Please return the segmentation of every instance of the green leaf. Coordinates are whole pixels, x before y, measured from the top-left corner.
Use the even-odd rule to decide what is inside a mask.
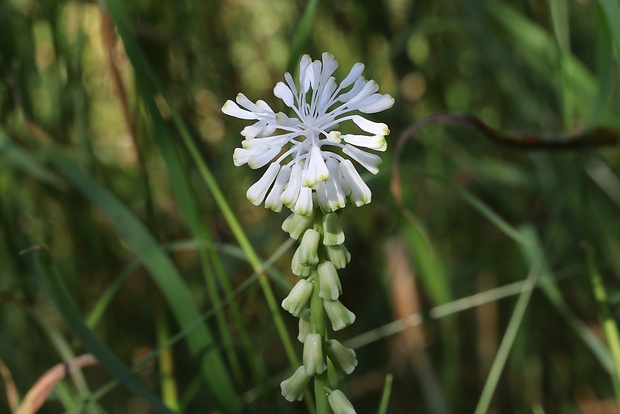
[[[53,185],[58,188],[62,188],[62,183],[42,165],[40,161],[30,154],[22,150],[11,142],[2,130],[0,130],[0,156],[4,158],[15,167],[47,184]]]
[[[290,336],[283,322],[280,308],[265,273],[263,264],[251,244],[245,232],[225,198],[223,193],[211,171],[204,161],[197,146],[178,112],[173,108],[154,72],[144,57],[135,38],[131,33],[127,15],[120,0],[108,0],[107,4],[112,18],[117,26],[119,33],[123,40],[126,51],[137,74],[137,80],[144,89],[162,97],[168,108],[172,120],[191,158],[234,235],[245,254],[254,271],[259,274],[258,280],[266,300],[272,318],[292,367],[298,366],[299,362],[291,341]]]
[[[206,325],[195,322],[200,320],[200,316],[189,289],[172,263],[140,221],[110,193],[93,180],[71,160],[61,156],[53,156],[52,162],[91,202],[97,206],[115,228],[118,233],[136,254],[159,288],[181,327],[195,325],[195,329],[188,334],[187,339],[190,350],[197,360],[214,404],[227,413],[239,412],[240,407],[227,370],[223,363],[215,342]]]
[[[518,243],[524,243],[525,241],[517,229],[516,229],[489,207],[479,198],[469,191],[463,188],[454,187],[455,191],[469,204],[483,216],[498,228],[503,233]]]
[[[304,44],[309,36],[312,23],[318,4],[318,0],[309,0],[305,10],[297,26],[297,29],[293,37],[290,57],[288,65],[288,70],[291,74],[293,72],[299,60]]]
[[[573,101],[581,114],[590,113],[597,98],[597,80],[584,64],[572,54],[563,56],[563,65],[565,78],[562,78],[563,84],[558,84],[558,62],[560,62],[560,51],[556,43],[550,35],[539,26],[516,11],[512,7],[500,2],[485,2],[485,6],[490,15],[509,36],[511,46],[541,77],[546,78],[549,83],[559,88],[563,86],[570,89],[570,95],[580,98]],[[605,111],[606,119],[617,119],[614,114],[618,112],[619,108],[610,104]],[[615,12],[611,6],[606,4],[609,8],[612,17]],[[617,19],[611,26],[618,26]]]
[[[155,408],[163,413],[173,414],[163,403],[160,399],[143,386],[119,360],[100,342],[89,328],[85,325],[80,316],[76,306],[62,279],[53,265],[51,255],[43,249],[36,252],[39,268],[46,281],[51,296],[59,312],[74,334],[80,339],[83,344],[96,358],[100,365],[130,390],[147,401]]]
[[[566,303],[553,277],[545,258],[544,249],[534,229],[530,227],[522,227],[521,232],[528,241],[528,242],[521,245],[523,254],[526,260],[529,264],[542,263],[541,288],[551,303],[567,322],[576,332],[582,340],[607,371],[612,372],[615,370],[614,364],[611,356],[608,350],[601,341],[573,311]]]

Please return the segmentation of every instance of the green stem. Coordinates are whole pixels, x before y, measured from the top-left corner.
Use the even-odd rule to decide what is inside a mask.
[[[594,262],[594,254],[588,250],[588,264],[591,282],[594,294],[598,307],[599,316],[611,354],[615,364],[615,369],[611,372],[611,377],[616,398],[616,403],[620,408],[620,372],[618,368],[620,365],[620,335],[617,324],[612,316],[608,303],[608,299],[606,289],[601,276]]]
[[[325,341],[326,337],[325,316],[323,305],[323,299],[319,296],[320,288],[320,284],[318,276],[313,279],[313,291],[311,301],[311,310],[310,323],[312,332],[320,334],[323,340],[323,349],[326,350]],[[314,375],[314,385],[316,408],[317,414],[328,414],[330,411],[326,394],[325,389],[327,385],[327,369],[321,374]],[[325,355],[324,357],[325,362],[326,364]]]
[[[158,356],[160,375],[160,383],[162,398],[165,404],[174,412],[180,412],[178,398],[178,389],[174,374],[174,364],[171,347],[164,347],[161,351]],[[166,310],[164,302],[158,291],[155,291],[153,295],[154,299],[154,312],[157,342],[157,346],[165,345],[170,338],[166,317]]]

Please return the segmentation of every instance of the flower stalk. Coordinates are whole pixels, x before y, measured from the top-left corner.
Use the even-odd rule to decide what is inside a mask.
[[[313,282],[314,288],[311,303],[310,315],[311,319],[310,323],[312,332],[321,337],[321,345],[325,351],[326,336],[325,315],[323,311],[323,300],[320,296],[320,278],[315,278]],[[327,385],[327,370],[314,376],[314,384],[315,402],[317,410],[317,413],[329,413],[329,408],[327,396],[324,390]],[[326,359],[326,351],[323,354],[324,363],[327,363]]]

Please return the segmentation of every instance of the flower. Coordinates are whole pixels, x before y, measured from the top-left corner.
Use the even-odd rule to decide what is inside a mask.
[[[319,263],[318,250],[319,242],[321,237],[319,232],[313,229],[307,229],[304,233],[302,237],[301,243],[296,252],[300,264],[304,266],[315,266]]]
[[[328,401],[330,406],[335,414],[355,414],[356,412],[354,408],[350,402],[343,393],[339,390],[333,390],[328,396]]]
[[[334,339],[327,341],[327,353],[334,366],[339,370],[347,374],[351,374],[354,370],[358,363],[356,357],[355,351],[343,345],[338,341]]]
[[[258,205],[264,202],[265,207],[279,212],[283,205],[300,215],[312,214],[316,201],[324,213],[333,212],[345,206],[347,198],[358,206],[371,202],[371,192],[349,159],[353,159],[374,175],[379,171],[381,157],[366,150],[385,151],[387,147],[385,136],[390,133],[386,124],[371,121],[358,114],[372,114],[388,109],[393,105],[394,99],[390,95],[377,93],[379,88],[376,82],[361,77],[365,65],[356,63],[342,82],[337,84],[333,74],[338,66],[336,59],[330,53],[323,53],[322,59],[313,61],[309,55],[303,55],[300,64],[298,85],[289,72],[284,75],[285,82],[277,82],[273,92],[292,112],[291,118],[282,112],[276,112],[262,99],[254,103],[241,93],[236,96],[236,103],[229,100],[222,106],[222,112],[233,117],[257,122],[244,128],[241,133],[244,138],[239,149],[234,150],[233,161],[236,166],[247,164],[254,170],[270,164],[263,176],[247,192],[247,197],[253,204]],[[337,128],[346,121],[352,121],[362,133],[341,133]]]
[[[320,334],[307,334],[304,341],[303,358],[303,365],[305,369],[306,375],[310,376],[316,374],[320,374],[324,372],[327,367],[323,357],[323,342]]]
[[[351,259],[351,254],[342,243],[341,245],[331,246],[326,246],[325,248],[328,260],[333,263],[336,269],[344,269]]]
[[[300,314],[298,323],[299,331],[297,339],[304,344],[306,336],[311,333],[311,327],[310,318],[311,314],[310,309],[307,308]]]
[[[345,235],[343,230],[339,219],[337,213],[329,213],[323,216],[323,231],[324,235],[323,244],[327,246],[331,246],[340,245],[344,243],[345,239]]]
[[[330,261],[324,261],[319,264],[317,270],[319,281],[320,291],[319,296],[324,299],[335,300],[339,297],[342,292],[341,282],[335,267]]]
[[[289,234],[292,239],[298,240],[301,236],[309,227],[312,223],[313,217],[312,215],[306,216],[301,216],[294,213],[288,217],[284,221],[281,227],[285,231]]]
[[[323,302],[324,308],[328,317],[331,322],[333,331],[337,331],[341,330],[350,325],[354,322],[356,318],[353,312],[348,309],[338,300],[324,300]]]
[[[301,279],[292,289],[288,296],[282,301],[281,306],[295,317],[299,317],[309,300],[312,292],[313,284],[305,279]]]
[[[291,263],[291,267],[292,273],[299,277],[305,278],[311,275],[313,269],[311,266],[302,264],[299,258],[300,253],[300,249],[298,248],[293,255]]]
[[[299,401],[303,399],[303,395],[309,380],[311,377],[307,375],[303,366],[300,366],[291,377],[281,382],[280,386],[281,388],[281,393],[287,401],[292,402],[296,400]]]

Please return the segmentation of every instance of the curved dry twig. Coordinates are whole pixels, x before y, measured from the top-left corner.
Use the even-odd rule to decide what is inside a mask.
[[[569,134],[557,133],[512,133],[496,130],[473,115],[466,115],[446,113],[441,113],[426,117],[413,123],[401,133],[396,146],[395,160],[392,173],[392,177],[390,186],[392,194],[399,206],[403,204],[400,183],[400,157],[405,145],[420,129],[428,124],[452,124],[461,125],[475,129],[494,143],[510,146],[514,148],[530,150],[553,150],[616,145],[618,140],[618,131],[614,129],[601,127]]]

